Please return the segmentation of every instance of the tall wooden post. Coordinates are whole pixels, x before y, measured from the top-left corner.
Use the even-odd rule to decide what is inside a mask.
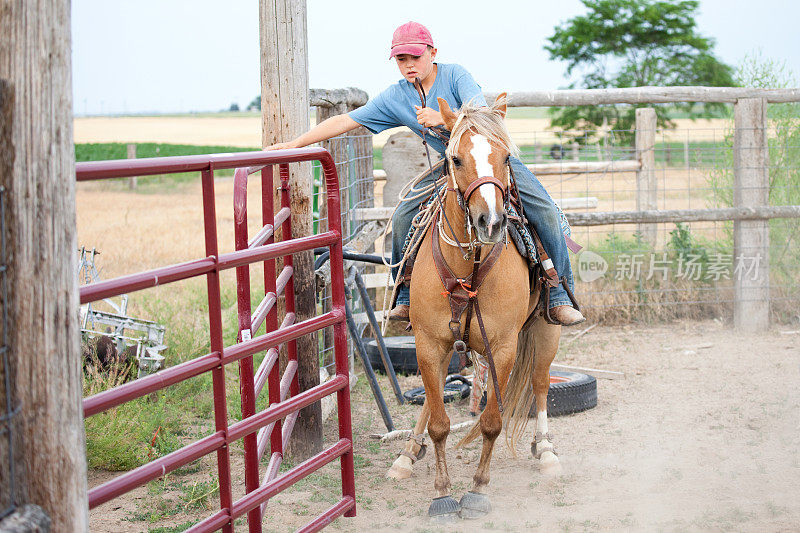
[[[309,129],[309,108],[306,0],[259,0],[261,62],[262,142],[264,146],[292,139]],[[292,164],[290,180],[291,190],[292,228],[295,236],[312,235],[312,181],[311,164]],[[321,404],[317,402],[301,411],[286,451],[293,458],[301,460],[322,450]],[[304,320],[316,314],[313,253],[305,252],[294,256],[294,278],[297,319]],[[316,334],[298,338],[299,365],[298,370],[300,391],[319,384],[319,366]],[[280,173],[274,172],[276,180]]]
[[[769,325],[769,226],[767,220],[734,220],[734,323],[736,328],[751,332],[762,331]],[[734,105],[735,124],[734,145],[734,207],[752,207],[769,205],[769,176],[768,171],[769,155],[767,137],[766,100],[762,98],[743,98]]]
[[[88,531],[88,517],[85,444],[82,410],[82,365],[79,346],[78,293],[75,271],[77,258],[71,68],[70,2],[66,0],[2,1],[0,11],[0,79],[7,80],[14,92],[13,102],[3,95],[3,132],[0,153],[0,185],[6,188],[4,227],[8,258],[7,292],[1,305],[7,314],[8,374],[12,404],[21,411],[13,418],[13,438],[16,502],[38,504],[52,519],[52,531]],[[0,493],[8,491],[11,483],[5,478],[0,481]],[[0,441],[0,454],[6,459],[6,435]]]
[[[637,193],[636,200],[637,210],[657,210],[657,186],[655,172],[655,141],[657,122],[656,114],[654,108],[638,108],[635,113],[635,141],[636,157],[641,163],[641,168],[637,174]],[[657,226],[653,224],[639,224],[636,231],[655,248],[657,240]]]

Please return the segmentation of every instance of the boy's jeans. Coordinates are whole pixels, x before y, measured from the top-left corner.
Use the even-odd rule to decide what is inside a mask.
[[[559,216],[553,200],[535,176],[519,159],[512,157],[511,164],[526,217],[538,232],[543,245],[553,262],[559,277],[566,276],[570,290],[574,290],[573,276],[565,239],[561,229]],[[419,198],[411,201],[401,203],[393,216],[392,241],[392,262],[397,263],[402,257],[402,248],[411,226],[411,222],[425,198]],[[561,284],[550,289],[549,308],[572,304],[565,289]],[[404,285],[398,292],[397,305],[409,304],[409,289]],[[420,182],[419,187],[430,184],[434,179],[439,177],[441,170],[435,170],[433,175],[429,175]],[[392,276],[397,279],[398,268],[392,268]]]

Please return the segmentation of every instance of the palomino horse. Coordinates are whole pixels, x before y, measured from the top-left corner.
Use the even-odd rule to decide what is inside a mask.
[[[530,288],[527,263],[514,247],[506,244],[507,219],[506,204],[510,178],[509,157],[517,152],[503,123],[506,109],[503,93],[490,108],[464,104],[457,116],[443,99],[437,99],[445,124],[452,133],[447,151],[448,191],[442,204],[447,224],[433,222],[419,249],[414,269],[411,296],[410,319],[415,334],[417,358],[426,393],[426,401],[409,440],[386,476],[399,479],[411,477],[413,462],[424,453],[423,434],[426,426],[435,446],[435,496],[429,508],[429,516],[477,518],[491,511],[486,489],[490,481],[489,470],[494,443],[506,423],[508,444],[512,447],[524,429],[535,394],[538,424],[532,450],[546,473],[560,469],[547,428],[547,397],[549,386],[549,367],[556,353],[560,337],[560,326],[547,324],[536,310],[541,282]],[[488,258],[495,244],[500,248],[496,261],[480,283],[477,298],[480,311],[471,315],[468,343],[471,348],[483,354],[487,353],[477,315],[482,317],[496,372],[503,412],[491,379],[488,388],[488,402],[477,423],[459,445],[470,441],[482,434],[483,446],[472,489],[458,502],[452,497],[445,452],[450,423],[443,401],[443,386],[454,345],[453,316],[447,290],[443,293],[443,280],[435,264],[433,239],[438,237],[441,254],[452,273],[463,281],[475,272],[472,256],[465,254],[459,242],[470,242],[483,249],[483,258]],[[457,326],[464,332],[467,313],[462,313]]]

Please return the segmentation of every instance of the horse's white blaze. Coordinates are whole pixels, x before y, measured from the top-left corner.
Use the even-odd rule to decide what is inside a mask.
[[[494,175],[494,171],[489,159],[492,149],[486,137],[477,133],[471,137],[473,146],[470,152],[475,162],[478,177]],[[478,188],[489,209],[489,225],[493,224],[500,216],[496,211],[496,187],[488,182]]]

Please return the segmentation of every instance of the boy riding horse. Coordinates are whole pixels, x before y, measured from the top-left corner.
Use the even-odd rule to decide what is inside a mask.
[[[431,128],[444,128],[444,120],[438,108],[437,98],[442,98],[455,110],[469,101],[486,107],[481,88],[461,65],[434,62],[437,52],[429,31],[420,23],[408,22],[394,32],[389,58],[394,58],[403,78],[361,107],[351,112],[329,118],[292,141],[276,144],[266,149],[299,148],[343,134],[362,125],[375,134],[392,127],[407,126],[442,157],[446,147],[440,135],[431,134]],[[555,269],[557,278],[565,277],[571,292],[574,283],[566,241],[562,230],[559,212],[553,200],[539,181],[517,157],[511,157],[510,162],[523,210],[529,222],[535,229],[552,263],[543,265],[545,269]],[[392,218],[392,263],[397,266],[403,258],[403,246],[411,227],[411,222],[424,198],[403,200]],[[573,307],[564,285],[559,283],[549,289],[549,318],[556,324],[570,326],[585,321],[583,315]],[[397,304],[388,317],[395,320],[409,320],[409,289],[405,285],[398,291]],[[441,165],[431,170],[418,184],[418,188],[432,184],[441,176]],[[417,78],[432,107],[422,107],[415,83]],[[396,266],[392,271],[396,281],[399,272]]]

